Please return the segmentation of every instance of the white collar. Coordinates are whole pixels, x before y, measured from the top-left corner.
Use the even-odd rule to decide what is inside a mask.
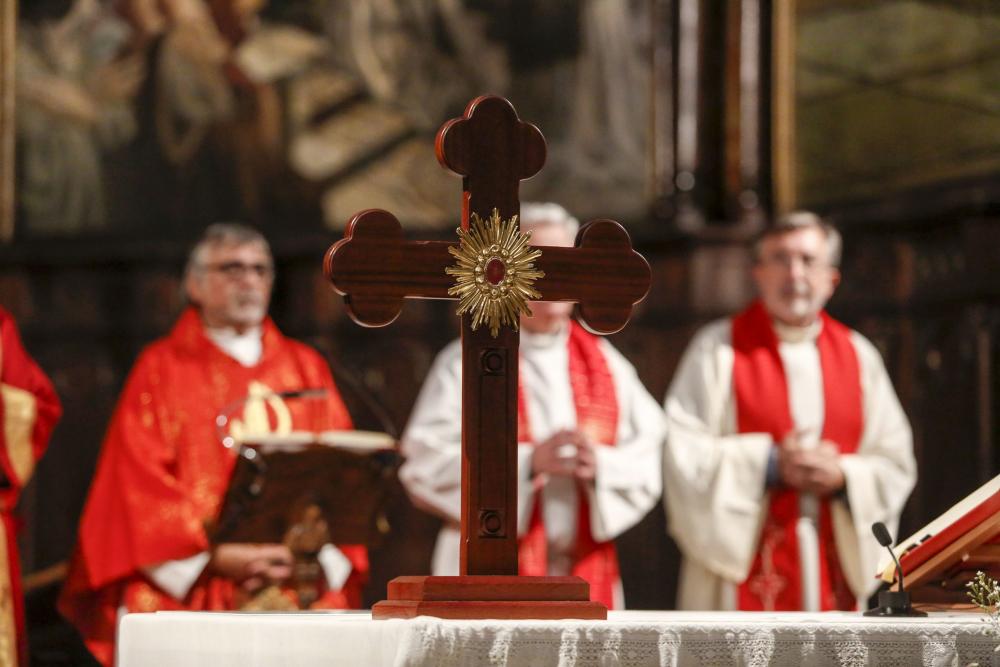
[[[247,328],[243,333],[238,333],[233,327],[205,328],[206,336],[216,344],[222,351],[245,367],[250,367],[255,365],[259,362],[262,355],[262,326]]]
[[[560,344],[565,345],[569,334],[569,327],[567,324],[555,332],[549,333],[536,333],[525,330],[521,331],[520,345],[524,348],[535,350],[551,348]]]
[[[811,323],[804,326],[789,325],[773,320],[773,324],[775,332],[780,342],[789,343],[801,343],[809,341],[814,341],[818,336],[822,329],[822,319],[818,317]]]

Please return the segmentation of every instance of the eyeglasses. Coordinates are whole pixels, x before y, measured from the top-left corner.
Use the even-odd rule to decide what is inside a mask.
[[[768,266],[779,267],[785,269],[789,269],[797,262],[801,263],[803,269],[807,272],[816,272],[832,268],[830,263],[819,257],[805,254],[792,254],[781,252],[765,256],[760,259],[760,263]]]
[[[203,270],[217,272],[223,274],[227,279],[234,280],[239,280],[249,274],[263,280],[268,280],[272,278],[274,273],[274,269],[272,265],[264,263],[259,263],[249,264],[235,261],[205,265]]]

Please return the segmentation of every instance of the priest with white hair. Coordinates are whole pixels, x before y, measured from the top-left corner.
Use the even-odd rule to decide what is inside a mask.
[[[710,324],[696,335],[680,363],[665,402],[668,432],[664,457],[665,500],[670,529],[683,555],[678,605],[682,609],[727,609],[778,611],[853,610],[864,604],[876,586],[876,565],[882,550],[870,531],[873,522],[884,522],[893,531],[916,476],[910,428],[877,350],[866,338],[830,317],[823,309],[839,281],[840,235],[816,214],[798,211],[780,219],[755,242],[752,274],[760,296],[743,313]]]
[[[634,368],[608,341],[587,332],[571,318],[573,303],[531,302],[532,315],[521,317],[518,401],[518,504],[519,570],[522,575],[578,575],[591,583],[591,599],[619,609],[625,605],[613,539],[638,522],[656,503],[661,494],[660,455],[664,430],[662,412],[639,380]],[[459,574],[461,466],[461,345],[456,339],[439,354],[425,382],[402,439],[402,449],[406,459],[399,476],[415,503],[445,519],[435,547],[431,572],[436,575]],[[521,205],[520,229],[531,234],[532,246],[572,246],[580,224],[562,207],[554,203]]]

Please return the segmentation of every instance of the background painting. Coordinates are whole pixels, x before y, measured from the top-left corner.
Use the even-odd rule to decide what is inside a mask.
[[[572,202],[577,214],[638,221],[646,217],[654,191],[652,153],[645,148],[651,115],[649,1],[576,3],[292,0],[270,3],[252,0],[20,0],[16,56],[17,235],[26,239],[86,235],[186,237],[213,220],[242,218],[276,232],[341,227],[354,211],[375,205],[398,212],[406,226],[451,229],[456,225],[460,190],[454,177],[435,165],[432,136],[442,122],[461,113],[468,100],[487,91],[509,96],[524,118],[544,128],[550,145],[547,167],[525,193]]]
[[[891,0],[860,2],[849,0],[799,0],[796,24],[796,152],[798,205],[811,207],[904,194],[918,188],[993,179],[1000,168],[1000,3],[988,0],[953,1]]]

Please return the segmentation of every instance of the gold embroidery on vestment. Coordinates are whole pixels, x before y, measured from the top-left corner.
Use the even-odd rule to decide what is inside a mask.
[[[134,608],[128,610],[134,612],[152,612],[160,610],[160,598],[146,582],[140,582],[137,586],[133,597],[134,603]]]
[[[0,388],[4,409],[4,434],[6,439],[7,453],[18,483],[23,486],[30,478],[35,463],[31,437],[37,417],[37,401],[34,395],[23,389],[4,384]]]
[[[230,423],[229,432],[236,442],[242,442],[254,436],[270,434],[289,434],[292,429],[291,413],[287,405],[278,394],[262,382],[250,381],[248,388],[248,397],[245,402],[242,417],[232,419]],[[269,410],[274,413],[275,423],[272,427]]]
[[[9,558],[7,547],[6,525],[0,519],[0,664],[17,667],[17,634],[12,583],[10,579]]]

